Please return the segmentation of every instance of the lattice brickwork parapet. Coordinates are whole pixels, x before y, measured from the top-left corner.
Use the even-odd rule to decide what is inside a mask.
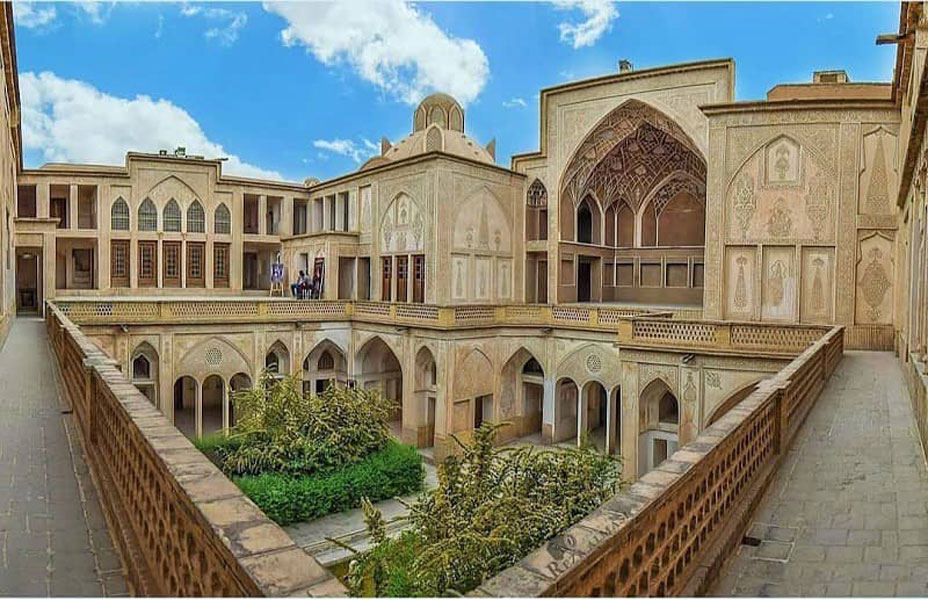
[[[737,547],[752,510],[778,466],[798,428],[843,355],[843,328],[837,326],[812,344],[778,374],[760,383],[757,390],[677,453],[569,529],[477,589],[472,596],[560,596],[564,597],[704,595],[728,554]],[[696,329],[686,335],[705,335],[704,330]]]
[[[49,340],[55,352],[62,380],[78,423],[84,447],[109,524],[128,572],[133,594],[151,596],[279,596],[283,595],[342,596],[347,592],[339,581],[294,543],[282,529],[270,521],[129,382],[114,363],[59,310],[49,304],[46,319]],[[96,306],[70,305],[69,313],[101,315]],[[117,302],[110,310],[125,315]],[[216,310],[216,303],[209,303],[208,310]],[[144,308],[135,314],[148,314]]]

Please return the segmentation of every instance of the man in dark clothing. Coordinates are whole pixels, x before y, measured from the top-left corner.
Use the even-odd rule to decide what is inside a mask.
[[[299,270],[299,276],[296,282],[291,284],[291,292],[294,297],[299,297],[300,287],[304,285],[306,276],[303,270]]]

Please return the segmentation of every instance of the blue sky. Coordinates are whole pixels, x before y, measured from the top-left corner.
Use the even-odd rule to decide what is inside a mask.
[[[415,100],[432,91],[449,91],[465,103],[467,132],[483,144],[497,137],[497,162],[508,167],[510,155],[538,148],[538,93],[541,88],[572,80],[615,72],[618,59],[629,58],[637,68],[710,58],[735,58],[737,100],[760,99],[777,82],[809,82],[813,70],[845,68],[853,81],[888,81],[892,75],[895,46],[874,46],[876,34],[897,30],[899,3],[608,3],[603,0],[560,0],[555,3],[458,2],[401,4],[382,0],[369,4],[154,3],[16,3],[16,39],[23,94],[26,167],[52,160],[122,164],[125,151],[184,145],[194,153],[228,156],[227,170],[246,175],[282,177],[296,182],[310,176],[326,179],[354,169],[378,147],[382,135],[395,141],[409,133]]]

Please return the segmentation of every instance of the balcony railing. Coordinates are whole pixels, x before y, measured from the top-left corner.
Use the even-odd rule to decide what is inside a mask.
[[[692,311],[650,310],[637,307],[520,304],[504,305],[468,305],[445,306],[409,303],[391,303],[367,301],[343,301],[234,298],[226,299],[101,299],[89,298],[57,299],[56,304],[62,313],[78,324],[127,324],[302,322],[349,322],[391,324],[443,330],[501,327],[557,328],[616,333],[619,343],[627,346],[713,349],[732,352],[755,351],[794,354],[809,346],[829,330],[827,326],[709,321],[691,320]]]
[[[302,550],[281,528],[272,522],[132,385],[114,362],[53,305],[45,312],[48,338],[56,357],[67,399],[74,413],[81,439],[113,536],[126,567],[132,593],[138,596],[323,596],[346,595],[346,589],[336,578]]]
[[[635,596],[697,596],[707,593],[726,558],[736,549],[753,510],[777,469],[797,431],[843,355],[843,327],[836,327],[827,332],[772,378],[761,382],[753,393],[655,469],[599,507],[588,516],[476,590],[472,596],[533,596],[594,597]],[[706,330],[699,330],[694,336],[707,336]]]

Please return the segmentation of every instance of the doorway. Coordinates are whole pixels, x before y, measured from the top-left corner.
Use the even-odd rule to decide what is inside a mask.
[[[42,302],[42,290],[41,249],[17,249],[15,278],[16,282],[16,306],[17,314],[39,314]]]
[[[590,302],[592,298],[592,259],[581,257],[579,261],[578,270],[577,293],[577,302]]]

